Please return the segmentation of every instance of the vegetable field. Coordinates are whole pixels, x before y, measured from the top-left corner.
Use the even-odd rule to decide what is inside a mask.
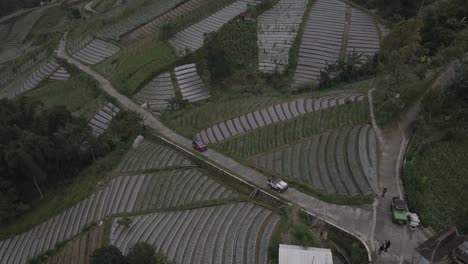
[[[338,106],[325,110],[304,114],[298,117],[253,130],[249,132],[229,139],[212,146],[238,158],[248,158],[256,154],[270,150],[284,145],[293,143],[299,140],[326,132],[341,127],[358,125],[367,123],[369,119],[368,101],[362,101],[344,105]]]
[[[280,73],[284,71],[285,66],[288,64],[289,54],[289,50],[293,43],[299,29],[299,26],[307,6],[307,1],[305,0],[300,1],[292,0],[280,0],[273,8],[265,12],[258,17],[258,23],[257,28],[259,57],[258,61],[259,71],[267,73],[272,73],[276,71]]]
[[[102,225],[92,229],[79,237],[79,238],[73,240],[66,244],[66,246],[57,254],[48,259],[48,264],[59,264],[68,263],[81,264],[85,264],[89,263],[89,258],[95,250],[101,247],[104,239],[104,226]]]
[[[51,58],[43,63],[43,64],[34,71],[12,83],[4,89],[0,91],[0,98],[2,97],[13,98],[23,93],[33,89],[37,87],[41,82],[50,77],[56,75],[57,71],[63,72],[63,68],[58,64],[54,58]],[[64,76],[62,73],[57,75]]]
[[[309,17],[305,24],[303,35],[300,44],[296,70],[294,75],[292,88],[296,89],[305,84],[312,82],[316,82],[320,74],[320,70],[324,69],[327,65],[335,62],[347,54],[355,52],[362,55],[361,60],[365,60],[379,50],[380,42],[380,37],[378,27],[382,28],[370,14],[354,8],[339,0],[317,0],[313,5],[308,16]]]
[[[111,244],[115,245],[125,252],[137,241],[145,241],[155,246],[157,250],[166,254],[169,258],[177,263],[268,263],[268,248],[270,239],[274,230],[280,219],[278,215],[268,210],[253,204],[245,203],[238,203],[197,209],[159,213],[132,217],[132,225],[128,228],[123,228],[114,222],[111,231]]]
[[[175,68],[174,71],[176,77],[177,83],[183,98],[191,102],[196,102],[208,99],[210,97],[209,90],[205,86],[198,73],[195,64],[185,64],[187,65],[182,65]]]
[[[207,102],[202,105],[195,107],[190,105],[188,108],[168,113],[162,116],[164,122],[168,124],[173,129],[189,137],[193,137],[195,133],[218,122],[253,111],[260,107],[266,107],[277,103],[281,100],[278,98],[267,96],[250,96],[248,97],[241,97],[232,99],[228,98],[221,101],[213,102]]]
[[[375,133],[369,125],[341,128],[294,143],[250,158],[249,161],[255,166],[276,175],[283,177],[289,177],[310,185],[321,191],[343,195],[366,195],[378,192],[376,141]]]
[[[175,95],[174,85],[173,84],[170,73],[165,72],[157,76],[142,88],[139,92],[134,95],[134,99],[140,104],[147,103],[149,109],[154,112],[159,112],[163,111],[168,110],[169,104],[166,100],[174,97]]]
[[[238,0],[213,14],[199,22],[194,24],[179,32],[173,37],[169,39],[169,43],[176,49],[178,54],[184,54],[187,50],[194,51],[198,49],[203,46],[204,40],[204,35],[218,30],[226,23],[241,13],[247,10],[247,6],[250,1],[248,0]]]
[[[99,63],[108,58],[112,56],[120,50],[119,47],[107,42],[89,36],[83,39],[79,38],[69,45],[69,51],[73,57],[87,64],[93,65]]]
[[[110,124],[113,119],[118,113],[120,109],[111,103],[109,101],[108,103],[104,105],[95,113],[94,117],[90,120],[88,124],[94,136],[98,137],[103,134]]]
[[[201,139],[206,143],[219,143],[236,136],[276,123],[292,119],[304,114],[320,111],[337,106],[354,102],[364,100],[365,96],[361,94],[353,93],[341,93],[317,98],[301,99],[271,106],[267,108],[261,109],[227,120],[223,121],[204,129],[197,133],[197,137]]]
[[[116,214],[175,208],[182,206],[195,205],[202,202],[236,198],[239,194],[222,185],[214,180],[204,171],[193,166],[184,168],[176,168],[166,161],[159,166],[167,166],[164,171],[154,172],[147,171],[155,167],[149,166],[145,167],[146,172],[140,172],[140,174],[122,174],[114,178],[108,183],[101,186],[89,197],[28,231],[0,242],[0,258],[3,263],[25,263],[27,259],[53,248],[60,242],[67,240],[80,233],[83,228],[92,223],[98,222],[105,218]],[[155,157],[147,159],[130,159],[130,156],[138,156],[139,147],[129,152],[122,163],[120,170],[129,163],[154,163]],[[161,145],[155,143],[139,145],[146,151],[152,147],[162,151]],[[158,155],[158,159],[167,160],[175,155]],[[158,153],[158,151],[149,151],[149,153]]]

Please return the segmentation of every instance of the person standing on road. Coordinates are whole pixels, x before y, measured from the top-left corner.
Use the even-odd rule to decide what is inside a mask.
[[[385,247],[385,251],[386,253],[389,247],[390,247],[391,243],[389,240],[386,240]]]
[[[381,255],[382,251],[383,251],[385,246],[384,245],[383,243],[380,243],[378,255]]]
[[[382,194],[382,197],[383,199],[387,191],[387,188],[385,187],[384,186]]]

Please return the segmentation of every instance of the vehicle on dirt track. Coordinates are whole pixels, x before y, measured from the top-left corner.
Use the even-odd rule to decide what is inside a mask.
[[[201,141],[199,140],[194,140],[192,143],[193,148],[198,151],[203,152],[207,150],[207,146]]]
[[[407,224],[408,220],[408,212],[406,204],[403,200],[398,197],[393,197],[392,199],[391,206],[392,218],[393,222],[399,224],[404,225],[402,224]]]
[[[267,185],[271,187],[271,188],[280,192],[282,192],[288,189],[288,184],[279,178],[269,178],[267,181]]]

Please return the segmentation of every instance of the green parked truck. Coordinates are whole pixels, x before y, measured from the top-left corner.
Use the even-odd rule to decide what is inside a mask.
[[[402,225],[407,224],[408,220],[408,213],[406,203],[398,197],[394,197],[393,196],[391,205],[392,219],[394,223],[400,224]]]

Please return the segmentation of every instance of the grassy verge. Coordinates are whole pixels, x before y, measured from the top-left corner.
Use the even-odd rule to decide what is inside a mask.
[[[230,139],[218,144],[213,144],[212,147],[239,159],[245,159],[258,153],[267,151],[273,148],[292,143],[301,139],[325,132],[334,129],[345,126],[350,126],[369,122],[369,113],[367,100],[346,105],[337,106],[327,110],[305,114],[293,119],[263,127]]]
[[[129,96],[135,92],[158,73],[174,63],[177,59],[175,52],[169,44],[157,41],[148,42],[141,46],[123,49],[117,55],[94,67],[93,68],[109,78],[118,91]]]
[[[299,209],[295,207],[289,207],[282,210],[280,214],[281,218],[280,222],[274,232],[271,239],[270,245],[268,250],[270,262],[273,263],[278,263],[279,244],[286,244],[297,245],[307,247],[324,247],[324,244],[319,240],[317,238],[309,227],[307,219],[303,213],[299,211]]]
[[[42,87],[30,91],[25,94],[25,96],[34,100],[41,101],[45,107],[50,107],[58,105],[65,105],[70,112],[79,114],[80,116],[87,117],[91,117],[98,105],[102,102],[104,98],[99,89],[96,81],[87,75],[83,74],[79,74],[66,81],[47,81]]]
[[[97,183],[110,177],[110,173],[120,160],[123,155],[127,150],[127,146],[121,146],[111,153],[95,162],[89,167],[84,170],[78,175],[72,179],[52,189],[48,190],[43,199],[32,205],[32,209],[13,221],[12,222],[4,223],[0,226],[0,239],[4,239],[11,236],[24,232],[33,227],[43,222],[67,208],[84,199],[96,190]]]

